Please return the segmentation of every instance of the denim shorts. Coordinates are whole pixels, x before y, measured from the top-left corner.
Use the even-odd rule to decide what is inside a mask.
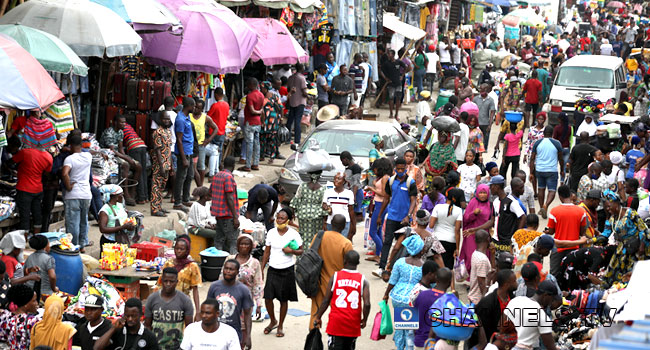
[[[536,172],[536,176],[538,184],[538,188],[544,189],[545,188],[551,191],[556,191],[557,189],[558,180],[559,176],[557,172]]]

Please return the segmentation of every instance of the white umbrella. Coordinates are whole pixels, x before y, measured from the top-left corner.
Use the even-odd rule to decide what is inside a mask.
[[[170,28],[174,31],[182,29],[182,25],[179,19],[166,7],[156,0],[89,0],[112,10],[128,23],[132,23],[137,31],[139,27],[152,28],[159,28],[163,31]]]
[[[57,37],[67,44],[80,56],[112,57],[137,54],[141,48],[141,39],[135,31],[116,13],[105,7],[87,0],[31,0],[17,6],[0,18],[0,24],[20,24],[41,30]]]

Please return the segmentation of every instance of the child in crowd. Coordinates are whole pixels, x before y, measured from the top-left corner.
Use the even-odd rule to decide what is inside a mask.
[[[626,153],[626,161],[628,164],[628,170],[626,173],[626,179],[634,178],[636,162],[645,155],[641,149],[642,146],[640,136],[634,135],[630,141],[633,148]]]
[[[506,178],[507,172],[510,165],[512,164],[511,177],[515,177],[517,172],[519,169],[519,163],[521,152],[520,146],[523,135],[523,130],[519,130],[517,133],[517,124],[513,123],[510,123],[510,132],[503,137],[506,143],[504,156],[502,164],[500,170],[500,175]]]
[[[634,178],[630,178],[625,181],[624,186],[626,197],[625,206],[637,211],[639,207],[639,199],[637,191],[640,185],[638,180]]]
[[[470,287],[468,293],[468,300],[476,305],[487,293],[487,276],[491,268],[490,260],[487,255],[490,242],[490,238],[488,232],[484,230],[478,230],[475,234],[476,249],[472,254],[471,260]]]
[[[187,222],[189,233],[209,238],[214,238],[216,234],[215,228],[216,224],[216,220],[210,213],[210,207],[207,203],[211,201],[211,194],[209,188],[202,186],[194,189],[192,195],[196,200],[192,205],[189,212]]]
[[[481,170],[478,165],[474,164],[475,154],[474,150],[467,150],[465,157],[465,163],[459,166],[457,170],[461,178],[460,187],[464,192],[466,201],[469,202],[473,196],[477,188],[477,184],[481,178]]]
[[[29,246],[36,251],[26,259],[25,266],[25,270],[35,271],[39,277],[40,283],[40,289],[35,287],[36,280],[28,281],[27,285],[34,289],[39,297],[48,296],[58,291],[56,284],[55,261],[53,257],[49,254],[50,250],[49,239],[43,235],[35,234],[29,240]]]

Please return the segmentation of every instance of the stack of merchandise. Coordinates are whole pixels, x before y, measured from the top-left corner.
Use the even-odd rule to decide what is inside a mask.
[[[3,197],[0,197],[0,221],[4,220],[11,216],[13,214],[16,207],[16,204],[14,199],[10,197],[5,196],[1,196]]]
[[[119,174],[119,169],[116,157],[112,151],[108,149],[101,149],[97,152],[101,152],[93,155],[92,164],[93,186],[99,187],[107,183],[107,179],[112,175]],[[103,157],[106,156],[106,159]]]
[[[153,261],[135,260],[134,264],[132,264],[136,271],[156,272],[160,272],[167,259],[164,257],[156,257]]]
[[[75,297],[71,298],[70,303],[66,310],[66,313],[73,314],[80,316],[84,315],[84,304],[86,297],[92,294],[95,295],[101,295],[104,299],[104,304],[102,316],[107,318],[116,319],[123,315],[125,302],[120,295],[116,288],[109,282],[103,279],[92,277],[87,277],[85,282]]]
[[[586,97],[576,101],[575,106],[576,111],[583,113],[598,114],[602,112],[605,106],[600,100],[590,97]]]
[[[104,270],[112,271],[121,269],[127,266],[127,255],[128,245],[125,244],[107,243],[103,245],[103,249],[102,254],[100,261],[100,268]],[[132,257],[135,257],[134,253]]]

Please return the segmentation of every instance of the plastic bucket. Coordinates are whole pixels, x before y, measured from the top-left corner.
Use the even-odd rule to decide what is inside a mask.
[[[513,123],[518,123],[522,120],[523,116],[523,113],[514,111],[507,111],[503,114],[505,114],[505,118],[508,122]]]
[[[203,266],[202,264],[201,269],[201,274],[203,279],[210,282],[218,280],[221,272],[222,267],[215,267]]]

